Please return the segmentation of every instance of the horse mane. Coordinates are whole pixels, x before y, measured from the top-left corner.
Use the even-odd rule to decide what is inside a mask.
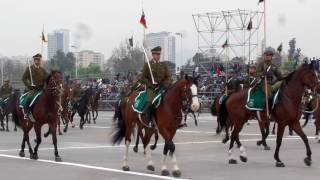
[[[57,73],[61,74],[61,72],[57,70],[51,70],[51,72],[48,76],[46,80],[46,84],[48,84],[52,76],[53,75]]]

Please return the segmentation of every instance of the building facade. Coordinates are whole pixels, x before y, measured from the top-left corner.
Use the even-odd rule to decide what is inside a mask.
[[[169,61],[173,63],[176,63],[176,40],[174,35],[171,34],[173,33],[162,31],[164,32],[156,33],[150,33],[146,35],[146,40],[148,48],[149,49],[151,49],[157,46],[161,46],[162,50],[161,57],[160,61]]]
[[[57,51],[61,51],[65,53],[66,55],[69,51],[70,43],[70,31],[66,29],[59,29],[61,30],[56,30],[52,33],[49,33],[48,36],[48,60],[52,59],[54,55],[55,55]]]
[[[75,53],[78,65],[78,67],[87,67],[91,64],[93,64],[97,65],[101,68],[103,67],[104,57],[104,55],[102,53],[96,52],[89,50],[85,50]]]

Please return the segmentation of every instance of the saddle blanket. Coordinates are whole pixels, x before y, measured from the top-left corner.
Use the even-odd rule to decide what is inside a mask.
[[[0,98],[0,105],[3,109],[5,107],[9,98],[4,99]]]
[[[262,89],[260,88],[256,88],[258,89],[253,90],[253,88],[251,88],[248,90],[248,94],[246,108],[250,110],[259,111],[263,111],[263,110],[265,106],[265,95]],[[278,98],[279,90],[273,95],[272,100],[272,109],[274,108],[277,102]]]
[[[133,105],[132,106],[133,110],[138,113],[142,113],[144,112],[148,102],[148,96],[146,91],[141,91],[135,99],[135,101]],[[161,90],[159,91],[158,91],[155,97],[152,102],[153,107],[158,108],[161,102],[162,94],[165,92]]]
[[[225,95],[222,95],[219,99],[219,103],[220,105],[226,101],[227,99],[227,95],[223,94]]]
[[[23,106],[27,105],[28,98],[29,92],[22,94],[20,98],[20,106]],[[43,91],[40,91],[36,93],[35,92],[32,98],[31,99],[31,104],[30,102],[29,107],[32,107],[40,95],[42,95]]]

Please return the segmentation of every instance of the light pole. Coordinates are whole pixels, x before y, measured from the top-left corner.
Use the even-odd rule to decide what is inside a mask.
[[[181,57],[180,63],[184,63],[183,62],[183,54],[182,41],[183,36],[182,33],[174,33],[179,36],[180,36],[180,41],[181,39],[180,44],[180,57],[181,55],[180,59]],[[178,64],[180,65],[182,64]]]
[[[77,46],[73,45],[70,47],[74,48],[75,62],[75,70],[76,72],[75,71],[76,74],[75,76],[77,80],[78,78],[78,59],[76,55],[77,51]]]

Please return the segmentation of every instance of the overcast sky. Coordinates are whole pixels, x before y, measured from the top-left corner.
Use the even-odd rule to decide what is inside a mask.
[[[107,59],[110,55],[112,50],[133,33],[136,40],[142,40],[142,29],[138,22],[141,15],[142,0],[0,0],[0,55],[4,56],[25,55],[32,55],[39,52],[41,48],[40,35],[44,23],[46,33],[55,29],[64,28],[71,30],[71,43],[74,43],[73,35],[79,22],[85,24],[91,29],[92,33],[90,38],[82,41],[81,49],[88,49],[104,53]],[[269,3],[267,8],[268,16],[268,44],[275,47],[284,42],[284,50],[288,49],[287,43],[292,37],[297,37],[297,44],[307,56],[319,56],[320,24],[320,0],[265,0]],[[197,48],[197,35],[192,18],[192,14],[234,9],[239,9],[258,10],[257,0],[144,0],[143,4],[149,28],[146,32],[158,32],[162,31],[177,32],[183,32],[185,37],[183,39],[188,57],[191,51],[196,52]]]

